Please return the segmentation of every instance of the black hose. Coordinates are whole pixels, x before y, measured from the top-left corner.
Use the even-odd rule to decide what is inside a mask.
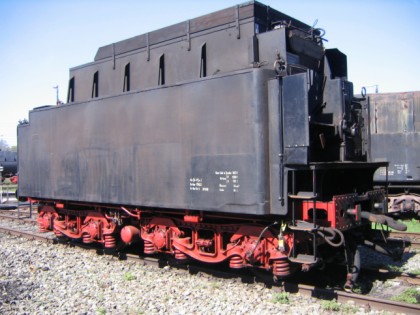
[[[272,226],[278,224],[278,222],[276,221],[272,223],[264,228],[261,232],[257,241],[257,242],[252,251],[249,255],[246,256],[251,257],[252,257],[256,249],[261,241],[263,234]]]

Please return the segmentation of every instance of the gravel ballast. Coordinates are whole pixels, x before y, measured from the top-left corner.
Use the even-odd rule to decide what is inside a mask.
[[[166,266],[161,268],[132,261],[121,261],[111,255],[97,255],[95,251],[62,245],[56,245],[0,234],[0,314],[260,314],[326,314],[322,301],[298,294],[288,294],[288,303],[284,303],[279,293],[259,283],[247,284],[238,279],[222,279],[201,273],[191,275],[188,271]],[[352,314],[384,314],[385,312],[373,310],[365,310],[355,305],[341,305],[339,313],[347,313],[350,307]]]

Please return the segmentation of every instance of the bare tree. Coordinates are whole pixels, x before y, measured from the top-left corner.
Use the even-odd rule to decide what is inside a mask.
[[[10,148],[6,140],[5,140],[1,138],[0,139],[0,150],[2,151],[6,151],[10,150]]]

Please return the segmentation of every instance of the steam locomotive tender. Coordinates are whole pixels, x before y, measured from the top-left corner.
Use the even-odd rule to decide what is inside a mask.
[[[389,165],[388,170],[381,168],[376,171],[374,175],[374,183],[380,185],[388,184],[388,212],[397,215],[415,215],[420,216],[420,152],[419,148],[420,138],[420,123],[418,119],[420,112],[420,91],[414,92],[370,94],[369,99],[371,117],[370,121],[371,139],[371,152],[373,161],[389,161]]]
[[[30,112],[29,124],[18,126],[20,187],[18,195],[38,200],[40,204],[38,222],[41,231],[53,230],[58,237],[100,243],[107,249],[118,249],[121,244],[137,243],[144,254],[166,253],[181,261],[192,259],[209,263],[228,262],[231,268],[256,267],[271,271],[275,277],[286,277],[299,266],[305,270],[340,253],[347,252],[349,274],[346,286],[350,289],[357,275],[358,245],[364,242],[372,221],[399,226],[386,216],[384,189],[373,189],[373,174],[378,167],[387,167],[385,162],[372,163],[367,161],[366,100],[354,98],[352,84],[347,81],[346,56],[338,50],[323,48],[323,30],[316,29],[258,2],[249,2],[99,48],[93,62],[70,69],[68,100],[64,105],[35,109]]]

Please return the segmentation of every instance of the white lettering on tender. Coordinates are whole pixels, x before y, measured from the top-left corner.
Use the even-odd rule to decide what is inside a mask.
[[[218,180],[217,186],[214,188],[220,192],[230,192],[239,193],[240,189],[239,171],[225,170],[219,170],[214,172],[214,175],[216,175],[216,183]],[[210,192],[210,188],[203,183],[203,178],[199,177],[191,177],[189,180],[189,187],[190,191],[195,191]]]
[[[190,191],[209,191],[209,188],[203,186],[203,180],[202,178],[198,178],[194,177],[189,179],[189,183]]]
[[[240,185],[239,184],[239,171],[227,170],[219,170],[214,172],[214,174],[218,177],[219,181],[219,192],[235,192],[235,193],[239,192]]]

